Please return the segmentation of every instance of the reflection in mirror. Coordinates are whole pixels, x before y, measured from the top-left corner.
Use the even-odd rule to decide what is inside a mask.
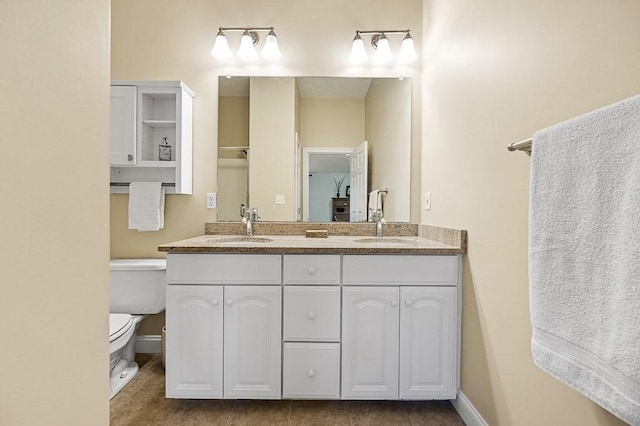
[[[389,188],[384,204],[384,217],[389,222],[409,222],[410,213],[411,79],[318,77],[219,77],[218,172],[218,221],[240,221],[240,204],[259,209],[260,220],[275,221],[309,220],[314,221],[366,221],[368,192],[376,189]],[[367,145],[365,156],[355,154]]]

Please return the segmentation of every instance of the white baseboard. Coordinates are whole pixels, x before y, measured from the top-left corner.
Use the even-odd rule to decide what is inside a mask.
[[[488,424],[483,418],[477,410],[466,396],[462,391],[458,391],[458,395],[456,399],[450,401],[467,426],[488,426]]]
[[[144,353],[157,354],[161,353],[161,335],[138,335],[136,339],[135,346],[135,353]]]

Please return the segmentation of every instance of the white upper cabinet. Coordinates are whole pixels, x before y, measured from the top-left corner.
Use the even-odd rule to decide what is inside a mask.
[[[137,88],[134,86],[111,86],[111,115],[110,138],[110,161],[111,165],[135,165],[136,155],[136,116]]]
[[[111,174],[112,192],[128,192],[128,183],[136,181],[159,181],[163,183],[167,193],[192,194],[192,159],[193,93],[184,83],[175,81],[113,81],[112,86],[111,125]],[[135,99],[132,105],[131,92]]]

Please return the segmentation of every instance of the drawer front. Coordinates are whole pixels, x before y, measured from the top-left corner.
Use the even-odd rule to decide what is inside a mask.
[[[430,286],[454,286],[458,284],[459,264],[458,256],[403,255],[402,255],[343,255],[343,285],[398,285],[407,286],[411,285]]]
[[[285,343],[283,355],[283,398],[307,398],[340,399],[340,343]]]
[[[227,285],[268,284],[281,284],[281,255],[261,254],[196,254],[168,253],[167,258],[167,284],[223,284]]]
[[[340,338],[340,288],[336,286],[286,286],[284,290],[284,341],[311,341],[338,342]]]
[[[325,285],[340,285],[340,255],[284,255],[284,284]]]

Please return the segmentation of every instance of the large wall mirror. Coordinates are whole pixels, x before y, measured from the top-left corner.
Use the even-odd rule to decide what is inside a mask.
[[[241,205],[258,208],[261,221],[368,221],[371,215],[368,204],[370,191],[385,189],[384,216],[387,222],[410,222],[411,134],[411,80],[406,78],[289,77],[219,77],[218,186],[218,221],[239,221]]]

